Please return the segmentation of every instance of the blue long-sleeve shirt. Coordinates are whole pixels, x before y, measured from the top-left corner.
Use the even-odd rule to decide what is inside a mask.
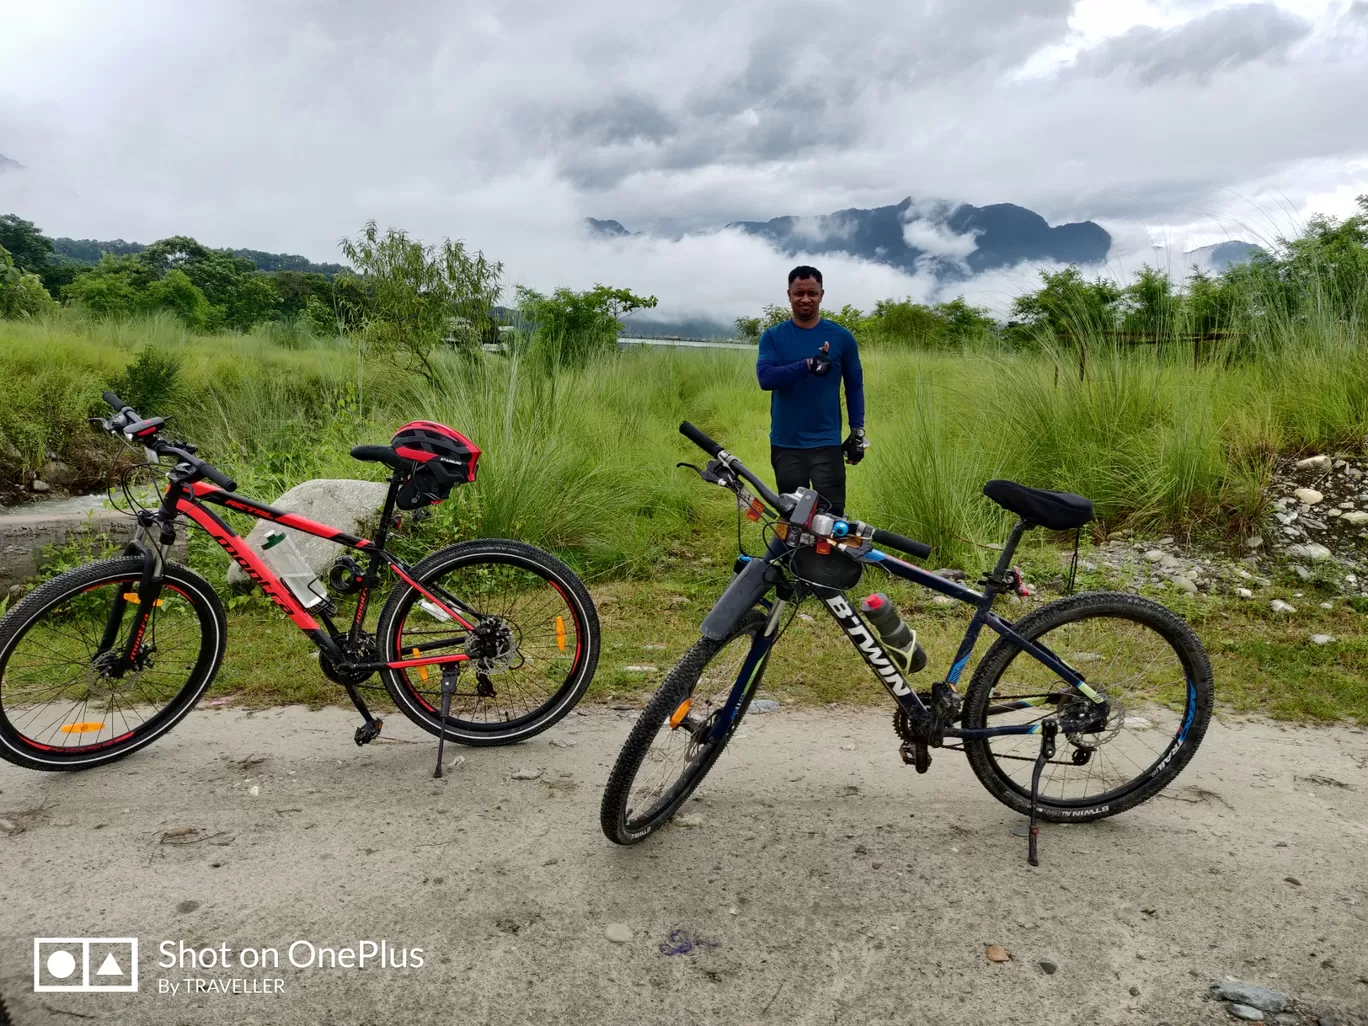
[[[771,445],[792,448],[811,448],[842,444],[841,386],[844,382],[847,413],[851,427],[864,427],[865,415],[862,372],[856,340],[848,330],[823,318],[813,328],[798,328],[791,320],[768,329],[760,338],[757,365],[759,387],[771,393]],[[811,375],[805,360],[818,354],[824,342],[829,343],[828,356],[833,363],[826,375]]]

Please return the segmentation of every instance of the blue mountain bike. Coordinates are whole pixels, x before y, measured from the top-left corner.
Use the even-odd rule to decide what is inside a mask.
[[[1124,812],[1159,793],[1187,765],[1204,735],[1212,712],[1214,691],[1211,666],[1201,642],[1182,619],[1159,603],[1124,592],[1085,592],[1045,604],[1013,624],[992,611],[998,596],[1023,587],[1011,561],[1023,534],[1033,528],[1076,530],[1093,519],[1092,503],[1080,496],[1034,489],[1009,481],[989,481],[984,494],[1018,516],[994,569],[982,577],[980,592],[878,550],[876,543],[924,559],[930,547],[853,519],[831,516],[814,490],[778,495],[731,454],[687,421],[679,430],[714,458],[699,473],[705,480],[731,490],[749,517],[765,525],[767,548],[763,557],[740,556],[733,580],[702,624],[702,636],[676,665],[636,722],[611,772],[601,806],[601,825],[610,841],[636,844],[668,821],[715,764],[751,704],[774,646],[804,597],[817,597],[896,701],[894,724],[904,761],[926,773],[932,748],[963,749],[981,782],[996,799],[1030,818],[1028,859],[1037,866],[1037,820],[1085,822]],[[976,610],[946,676],[925,691],[913,691],[904,675],[924,665],[907,651],[890,652],[847,596],[871,565],[972,606]],[[958,684],[985,626],[998,635],[961,696]]]

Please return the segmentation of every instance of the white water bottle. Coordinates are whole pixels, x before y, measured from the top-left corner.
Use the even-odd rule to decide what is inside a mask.
[[[324,585],[298,552],[292,540],[283,531],[269,531],[262,546],[263,557],[272,570],[286,585],[305,609],[311,609],[327,600],[328,596]]]

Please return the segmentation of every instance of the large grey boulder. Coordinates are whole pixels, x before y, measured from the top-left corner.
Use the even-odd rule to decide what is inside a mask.
[[[377,515],[382,508],[388,487],[385,483],[344,479],[315,479],[296,486],[277,498],[271,505],[348,533],[360,533],[363,523]],[[335,543],[264,521],[258,521],[246,537],[248,544],[264,559],[262,546],[270,530],[283,530],[292,541],[303,559],[325,580],[329,568],[343,548]],[[234,562],[229,568],[227,580],[231,586],[245,586],[251,583],[247,574]]]

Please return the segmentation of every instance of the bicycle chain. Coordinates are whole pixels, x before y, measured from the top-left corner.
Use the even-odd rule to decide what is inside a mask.
[[[894,725],[895,731],[903,741],[910,744],[925,743],[925,739],[916,728],[915,724],[904,710],[900,708],[894,712]],[[1036,762],[1036,757],[993,752],[993,759],[1008,759],[1032,763]],[[940,746],[940,750],[965,752],[964,744],[952,745],[947,744]],[[1061,765],[1071,765],[1071,760],[1059,760],[1051,759],[1048,764]]]

